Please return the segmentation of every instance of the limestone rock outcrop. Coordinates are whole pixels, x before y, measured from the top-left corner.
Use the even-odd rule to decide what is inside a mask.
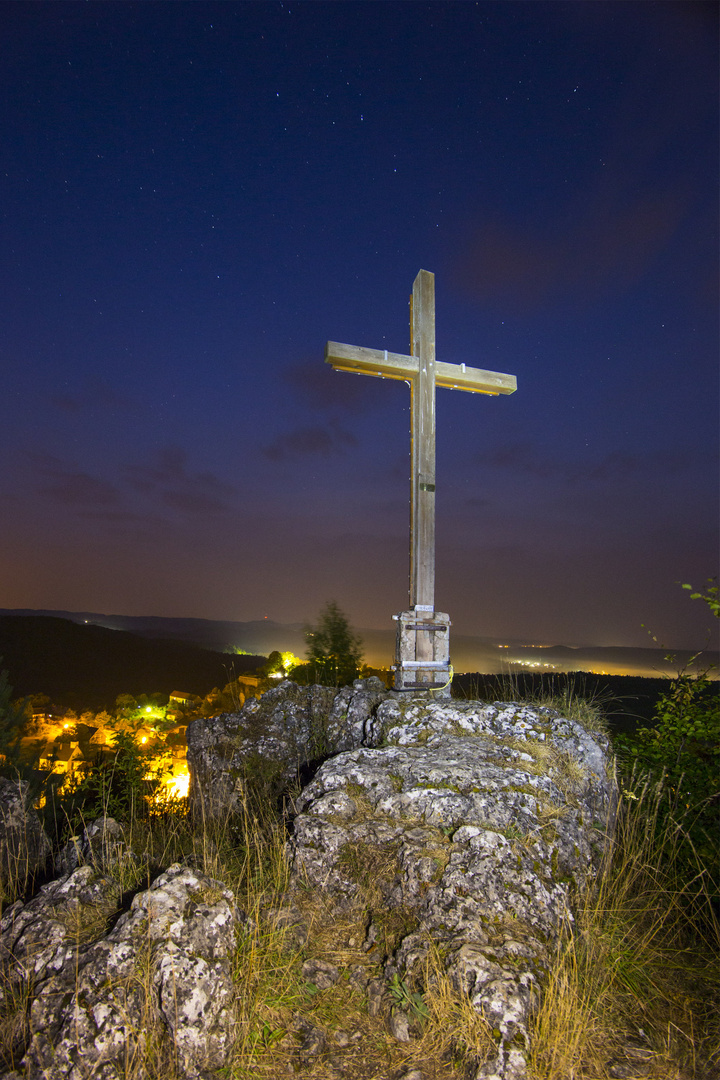
[[[398,943],[385,958],[385,976],[420,979],[429,948],[440,949],[457,991],[467,994],[492,1027],[497,1043],[497,1056],[477,1068],[475,1080],[519,1080],[527,1075],[525,1055],[529,1015],[538,996],[549,944],[571,917],[572,890],[583,887],[597,866],[617,801],[607,754],[607,739],[548,709],[517,705],[393,698],[383,701],[365,724],[365,745],[342,753],[325,762],[299,797],[290,848],[295,883],[327,891],[339,908],[352,906],[361,894],[370,899],[369,949],[383,939],[383,925],[398,912],[405,927]]]
[[[187,758],[191,777],[190,800],[198,815],[206,819],[223,817],[242,808],[249,785],[263,783],[269,791],[278,791],[297,780],[308,765],[336,753],[362,745],[366,723],[379,703],[390,695],[382,681],[374,677],[367,680],[356,680],[353,686],[338,690],[317,685],[301,686],[285,680],[259,698],[250,698],[238,712],[193,720],[187,728]]]
[[[163,1061],[171,1061],[180,1075],[197,1080],[228,1064],[233,1038],[233,1000],[232,959],[238,930],[244,918],[236,909],[232,893],[222,884],[179,864],[172,865],[147,888],[134,896],[130,909],[106,932],[105,919],[117,907],[119,883],[89,863],[46,885],[29,904],[17,903],[7,910],[0,924],[0,965],[3,971],[1,998],[30,996],[29,1031],[17,1030],[16,1055],[23,1058],[17,1072],[6,1074],[6,1080],[117,1080],[131,1074],[138,1079],[161,1071]]]
[[[43,867],[52,849],[37,813],[29,800],[28,784],[0,776],[0,879],[3,885],[16,894],[23,891],[28,880],[34,873]]]

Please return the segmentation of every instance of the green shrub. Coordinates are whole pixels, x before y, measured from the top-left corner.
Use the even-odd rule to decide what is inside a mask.
[[[146,818],[150,812],[150,801],[162,783],[155,768],[160,751],[139,745],[129,731],[116,730],[114,734],[114,753],[106,758],[100,758],[59,796],[59,808],[73,830],[77,830],[81,821],[89,821],[101,816],[108,816],[124,822]]]
[[[686,838],[686,844],[693,847],[714,883],[713,893],[720,891],[720,861],[718,839],[720,824],[720,688],[717,682],[704,677],[694,678],[683,674],[673,681],[667,693],[661,696],[655,708],[656,724],[639,728],[634,735],[616,735],[615,744],[622,765],[627,772],[640,770],[654,779],[664,777],[666,786],[674,796],[672,811]]]
[[[720,684],[709,677],[709,672],[694,677],[682,670],[671,683],[668,691],[656,702],[653,725],[639,727],[635,733],[616,736],[614,741],[621,765],[627,775],[643,773],[653,781],[662,780],[669,796],[658,825],[664,830],[672,823],[681,837],[680,862],[685,864],[688,876],[695,874],[698,859],[707,877],[706,887],[717,900],[720,894]],[[717,587],[710,582],[706,594],[691,591],[691,598],[705,601],[714,617],[720,615]],[[685,590],[692,590],[691,585],[682,585]]]

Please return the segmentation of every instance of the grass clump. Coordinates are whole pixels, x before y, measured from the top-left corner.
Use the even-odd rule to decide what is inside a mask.
[[[381,883],[390,879],[396,871],[396,851],[373,850],[369,844],[344,850],[342,862],[358,883],[356,902],[338,910],[321,891],[310,890],[292,895],[292,909],[284,892],[287,872],[283,857],[282,834],[265,834],[262,842],[275,852],[266,862],[267,878],[248,877],[245,891],[238,896],[251,917],[237,950],[236,977],[238,993],[238,1036],[231,1077],[272,1080],[295,1075],[312,1080],[333,1080],[340,1075],[355,1080],[378,1080],[420,1069],[427,1080],[463,1080],[469,1060],[483,1060],[494,1045],[486,1023],[451,986],[438,956],[429,955],[422,990],[397,978],[394,984],[386,984],[382,962],[402,937],[417,928],[417,921],[406,909],[383,909]],[[392,1008],[408,1009],[412,1035],[411,1043],[400,1043],[388,1030]],[[302,973],[307,960],[329,964],[336,977],[332,985],[317,985]],[[382,1007],[371,1009],[368,984],[381,987]],[[368,948],[369,931],[374,925],[376,943]]]
[[[720,928],[709,895],[701,886],[706,874],[698,859],[694,878],[687,879],[683,832],[672,814],[673,793],[661,782],[638,781],[637,776],[624,790],[615,837],[607,851],[602,872],[577,913],[575,925],[560,937],[531,1034],[531,1065],[535,1080],[609,1080],[614,1076],[667,1080],[708,1080],[720,1067],[720,1018],[717,1007],[720,984]]]

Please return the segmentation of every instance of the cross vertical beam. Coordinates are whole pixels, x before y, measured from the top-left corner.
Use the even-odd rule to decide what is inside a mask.
[[[410,607],[432,612],[434,608],[435,551],[435,457],[436,435],[435,400],[435,294],[434,274],[421,269],[414,282],[411,300],[411,354],[418,358],[418,371],[411,383],[412,416],[411,538]]]

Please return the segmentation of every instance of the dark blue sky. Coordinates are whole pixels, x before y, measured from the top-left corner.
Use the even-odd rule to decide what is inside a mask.
[[[322,363],[326,339],[408,352],[408,295],[420,267],[436,273],[438,359],[514,373],[519,391],[506,399],[438,391],[437,604],[461,633],[571,644],[648,644],[643,622],[669,647],[702,645],[709,618],[675,583],[700,583],[718,570],[717,7],[714,3],[38,3],[1,5],[0,160],[1,606],[289,622],[310,619],[333,597],[357,626],[385,627],[407,601],[409,392],[403,384],[333,372]]]

